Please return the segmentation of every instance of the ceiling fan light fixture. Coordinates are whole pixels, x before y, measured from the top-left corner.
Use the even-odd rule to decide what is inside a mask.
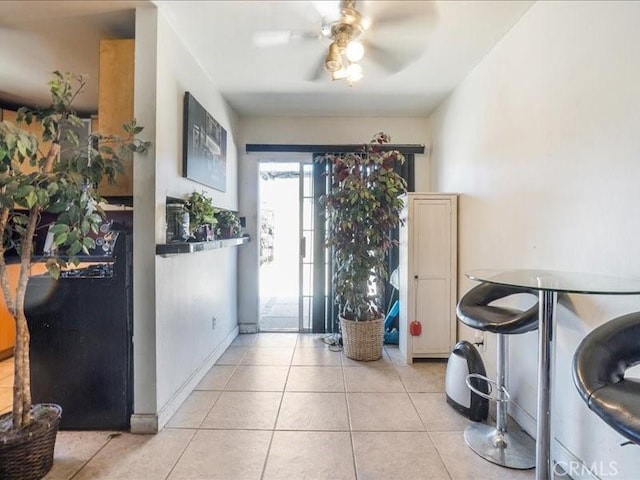
[[[357,63],[351,63],[347,69],[347,81],[351,84],[360,80],[363,76],[363,70],[361,65]]]
[[[343,67],[340,68],[340,69],[336,71],[331,73],[331,79],[334,80],[340,80],[347,79],[349,74],[348,73],[348,69]]]
[[[363,58],[364,54],[364,47],[362,43],[358,41],[352,41],[347,44],[346,50],[346,55],[347,59],[351,62],[359,62]]]
[[[324,65],[326,70],[332,73],[338,71],[342,68],[342,62],[341,57],[340,50],[337,44],[334,42],[329,46],[329,51],[325,59]]]
[[[327,18],[323,19],[322,35],[331,40],[328,51],[324,59],[324,67],[329,73],[332,80],[346,79],[350,85],[363,77],[363,70],[359,63],[364,57],[365,49],[362,43],[357,38],[363,33],[362,16],[355,7],[356,2],[352,0],[340,0],[339,19],[331,21]]]

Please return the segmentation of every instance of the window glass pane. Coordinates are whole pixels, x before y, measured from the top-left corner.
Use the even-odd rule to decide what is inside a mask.
[[[305,296],[303,299],[303,312],[302,317],[303,321],[302,324],[302,328],[306,330],[311,330],[311,310],[312,306],[311,297]]]
[[[303,264],[303,295],[312,295],[312,277],[313,265],[309,264]]]
[[[305,262],[313,263],[314,259],[314,234],[313,230],[303,232],[306,239],[307,245],[307,249],[306,253]]]
[[[303,196],[307,197],[311,197],[313,194],[312,170],[312,164],[304,164],[303,167],[304,176],[303,177]]]
[[[310,198],[303,198],[303,229],[308,230],[313,228],[313,200]]]

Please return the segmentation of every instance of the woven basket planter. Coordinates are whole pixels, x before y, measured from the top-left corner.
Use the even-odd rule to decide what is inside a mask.
[[[49,472],[53,464],[54,448],[62,410],[60,406],[53,404],[41,404],[32,406],[32,423],[25,429],[15,432],[0,432],[0,479],[23,480],[40,480]],[[11,412],[0,416],[0,424],[10,422]]]
[[[370,321],[354,321],[345,319],[340,316],[340,320],[344,352],[348,358],[359,361],[372,361],[380,359],[382,355],[383,340],[384,332],[384,317]]]

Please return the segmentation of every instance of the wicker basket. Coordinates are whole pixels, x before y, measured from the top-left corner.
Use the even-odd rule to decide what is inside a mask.
[[[23,480],[40,480],[49,472],[53,465],[54,447],[62,410],[60,406],[53,404],[40,404],[32,406],[32,416],[35,417],[31,424],[25,429],[15,433],[11,432],[0,433],[0,479]],[[6,421],[12,414],[8,413],[0,416],[0,422]]]
[[[376,320],[359,322],[345,319],[340,317],[344,352],[347,357],[354,360],[363,361],[372,361],[380,359],[382,355],[382,351],[384,330],[384,316]]]

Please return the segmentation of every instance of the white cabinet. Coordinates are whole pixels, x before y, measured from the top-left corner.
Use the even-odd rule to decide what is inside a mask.
[[[447,358],[456,343],[456,320],[457,252],[457,195],[432,193],[410,193],[406,195],[403,216],[405,223],[400,229],[399,286],[400,311],[399,324],[399,347],[408,364],[415,358]],[[421,334],[416,336],[410,335],[410,323],[417,320],[421,326]]]

